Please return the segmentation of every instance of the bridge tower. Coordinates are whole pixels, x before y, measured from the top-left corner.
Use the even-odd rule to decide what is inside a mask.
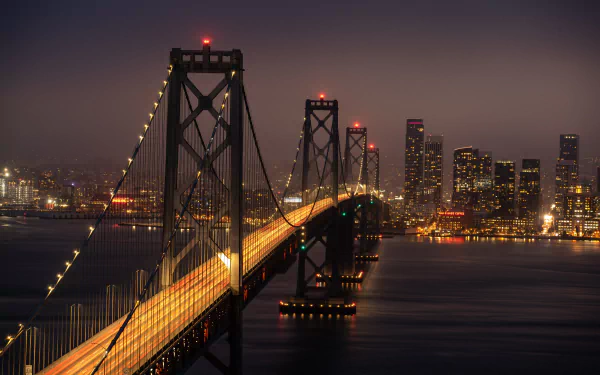
[[[327,100],[322,96],[317,100],[306,100],[305,111],[305,120],[303,125],[302,198],[304,205],[311,205],[318,197],[318,190],[330,190],[333,206],[320,222],[314,220],[303,226],[298,232],[301,243],[299,247],[296,295],[286,304],[280,305],[280,311],[303,313],[345,313],[353,313],[356,309],[346,299],[342,292],[342,274],[354,272],[354,256],[352,252],[353,230],[353,211],[347,207],[348,201],[338,205],[338,194],[345,192],[340,189],[340,146],[338,124],[338,100]],[[325,262],[319,266],[308,256],[308,252],[318,242],[325,246]],[[319,186],[309,185],[309,173],[312,167],[318,169],[320,164],[322,166]],[[322,277],[327,288],[309,288],[307,284],[315,278]],[[305,274],[307,261],[315,271],[306,279]],[[320,132],[319,141],[314,135]]]
[[[331,174],[331,193],[334,204],[337,208],[338,196],[339,172],[339,142],[338,119],[338,100],[325,100],[323,94],[319,100],[315,100],[307,99],[305,107],[305,119],[303,127],[303,137],[302,184],[302,195],[303,203],[306,204],[310,203],[308,180],[310,170],[313,165],[318,166],[318,161],[322,160],[322,171],[325,175],[321,178],[325,184]],[[320,144],[316,141],[315,136],[321,129],[329,135],[329,136],[324,144]],[[313,119],[317,123],[313,128]],[[331,147],[330,151],[327,150]]]
[[[370,190],[366,192],[369,194],[373,194],[373,191],[378,197],[380,190],[380,171],[379,150],[380,149],[371,144],[368,148],[366,154],[368,175],[369,181],[368,183]]]
[[[371,240],[379,238],[380,227],[382,211],[380,205],[380,185],[379,162],[379,148],[375,148],[374,144],[369,144],[365,153],[365,166],[367,170],[367,176],[366,187],[367,199],[362,201],[357,210],[359,225],[358,230],[360,234],[359,249],[359,254],[355,257],[360,262],[378,260],[378,256],[368,254],[372,244]]]
[[[353,181],[358,181],[358,183],[366,188],[368,178],[367,159],[367,155],[365,151],[367,147],[367,127],[360,127],[360,124],[355,123],[354,126],[346,128],[346,140],[344,156],[344,169],[346,182]],[[354,174],[356,169],[356,177]]]
[[[232,221],[229,230],[230,255],[229,262],[231,296],[229,337],[230,351],[230,361],[228,372],[232,374],[240,374],[242,354],[241,340],[242,310],[242,195],[243,167],[242,169],[244,104],[242,88],[243,80],[243,56],[241,50],[219,51],[211,51],[210,41],[204,41],[203,48],[199,50],[183,50],[175,47],[170,53],[171,77],[169,82],[167,120],[165,177],[164,185],[163,248],[170,246],[161,266],[160,279],[161,287],[165,288],[172,285],[176,266],[185,256],[187,251],[200,242],[211,243],[206,231],[202,231],[204,237],[194,239],[192,245],[175,254],[175,245],[171,235],[175,228],[177,217],[182,208],[181,198],[191,183],[178,181],[183,173],[180,169],[180,154],[187,153],[197,164],[197,170],[220,181],[212,169],[212,163],[227,150],[229,151],[229,187],[223,187],[229,194],[230,205],[217,214],[210,225],[215,225],[223,216],[228,215]],[[189,126],[197,125],[196,120],[201,113],[209,113],[226,131],[227,136],[220,143],[211,145],[211,154],[201,155],[184,139],[184,132]],[[210,74],[222,77],[207,95],[203,94],[189,77],[193,74]],[[219,114],[222,109],[213,107],[213,100],[228,88],[229,123]],[[182,118],[182,101],[184,94],[189,106],[189,116]],[[192,106],[188,96],[188,90],[196,99],[196,107]],[[212,363],[216,358],[207,355],[206,357]],[[190,217],[189,223],[195,223]]]
[[[311,167],[318,167],[318,161],[322,161],[321,179],[324,185],[331,174],[331,193],[335,209],[334,215],[337,215],[339,178],[339,157],[338,100],[326,100],[322,94],[318,100],[307,99],[305,103],[305,111],[303,131],[302,186],[301,184],[303,205],[311,204],[311,199],[317,199],[310,194],[309,175]],[[306,288],[305,271],[308,249],[308,245],[302,245],[299,253],[296,297],[304,298]],[[340,285],[337,259],[328,248],[327,259],[335,271],[332,275],[332,286],[335,285],[336,293]],[[323,145],[318,142],[315,136],[319,131],[327,133]],[[302,228],[302,233],[306,233],[306,228]],[[317,190],[312,194],[318,194]]]
[[[369,185],[370,190],[369,192],[371,196],[374,195],[378,198],[377,202],[379,202],[380,195],[380,167],[379,148],[374,147],[374,145],[370,145],[367,151],[368,157],[368,165],[369,175],[373,177],[373,181],[371,185]],[[381,215],[383,214],[383,210],[379,208],[379,203],[378,203],[376,209],[372,212],[373,218],[373,234],[378,236],[381,229]]]

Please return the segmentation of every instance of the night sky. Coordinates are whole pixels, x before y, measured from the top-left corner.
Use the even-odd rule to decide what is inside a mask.
[[[1,17],[2,81],[0,117],[0,159],[34,163],[76,159],[80,162],[101,159],[123,162],[129,155],[165,74],[171,47],[200,48],[202,38],[211,37],[214,49],[240,48],[245,54],[245,80],[262,149],[270,162],[292,159],[302,120],[304,100],[321,92],[340,101],[340,128],[357,121],[369,127],[369,139],[379,147],[386,163],[402,166],[406,118],[424,118],[426,133],[444,133],[447,166],[454,148],[469,145],[492,151],[495,159],[541,158],[546,172],[557,155],[559,134],[569,132],[581,134],[581,157],[600,156],[600,7],[597,1],[488,1],[480,0],[438,1],[325,1],[292,3],[284,1],[105,1],[92,3],[87,1],[5,1]]]

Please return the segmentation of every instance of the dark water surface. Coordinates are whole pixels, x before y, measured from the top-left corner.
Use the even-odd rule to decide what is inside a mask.
[[[246,374],[504,374],[512,373],[600,374],[600,243],[570,242],[481,240],[470,242],[460,238],[437,240],[413,237],[397,237],[393,239],[384,239],[380,247],[380,262],[370,269],[361,290],[355,295],[359,313],[354,317],[340,320],[298,319],[278,316],[277,302],[294,290],[295,270],[277,277],[244,312],[244,368]],[[207,365],[200,362],[193,373],[206,373]],[[215,352],[226,358],[228,349],[222,344]]]
[[[564,241],[552,241],[435,239],[416,237],[397,237],[383,240],[379,248],[380,261],[371,267],[361,288],[354,296],[359,309],[357,316],[340,319],[299,319],[279,316],[277,303],[293,292],[295,284],[295,267],[286,274],[277,276],[244,312],[244,374],[505,374],[509,373],[600,374],[600,243]],[[90,222],[0,218],[0,332],[14,331],[11,322],[23,318],[44,293],[46,287],[86,234]],[[202,359],[189,373],[216,374]],[[227,347],[222,339],[212,350],[219,356],[227,360]],[[317,250],[313,256],[318,259],[323,255]]]

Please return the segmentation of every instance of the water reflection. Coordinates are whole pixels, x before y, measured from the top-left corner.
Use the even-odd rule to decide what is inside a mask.
[[[550,374],[573,373],[597,373],[600,366],[600,258],[600,242],[563,240],[465,237],[407,237],[383,239],[379,250],[379,261],[368,264],[363,283],[353,287],[354,300],[357,304],[357,315],[343,318],[295,317],[278,315],[278,302],[295,292],[295,267],[283,275],[278,275],[244,311],[244,374],[438,374],[541,373]],[[85,222],[1,220],[0,237],[0,255],[11,253],[12,265],[5,270],[4,284],[0,285],[0,309],[3,313],[16,306],[27,307],[10,312],[28,314],[31,304],[38,301],[39,287],[54,276],[53,262],[62,263],[65,250],[69,254],[89,224]],[[199,361],[189,373],[219,374],[204,361]],[[211,350],[227,362],[228,348],[224,339]],[[316,249],[310,255],[319,265],[323,258],[323,249]],[[137,225],[136,234],[147,230]],[[51,274],[44,273],[49,267]]]

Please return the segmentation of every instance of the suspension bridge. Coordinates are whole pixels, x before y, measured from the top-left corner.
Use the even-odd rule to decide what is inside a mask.
[[[140,125],[140,134],[122,175],[104,208],[82,243],[58,271],[29,320],[18,324],[1,349],[1,374],[181,374],[202,356],[224,373],[242,374],[242,310],[276,274],[285,272],[296,262],[298,269],[297,289],[291,298],[280,301],[280,313],[339,315],[355,314],[356,306],[342,284],[362,279],[362,273],[356,273],[355,261],[369,255],[365,240],[377,237],[382,209],[379,184],[379,151],[367,143],[367,129],[357,124],[346,129],[346,142],[343,159],[338,126],[338,101],[322,97],[307,101],[291,172],[285,181],[270,180],[259,146],[244,81],[243,53],[239,50],[215,51],[206,40],[201,50],[171,50],[168,71],[146,123]],[[231,354],[227,365],[209,351],[210,345],[227,333]],[[308,252],[319,242],[326,247],[326,261],[319,265],[312,260]],[[358,252],[352,248],[356,236],[362,240]],[[310,284],[318,276],[323,286],[319,288]],[[314,271],[306,278],[307,264]]]

